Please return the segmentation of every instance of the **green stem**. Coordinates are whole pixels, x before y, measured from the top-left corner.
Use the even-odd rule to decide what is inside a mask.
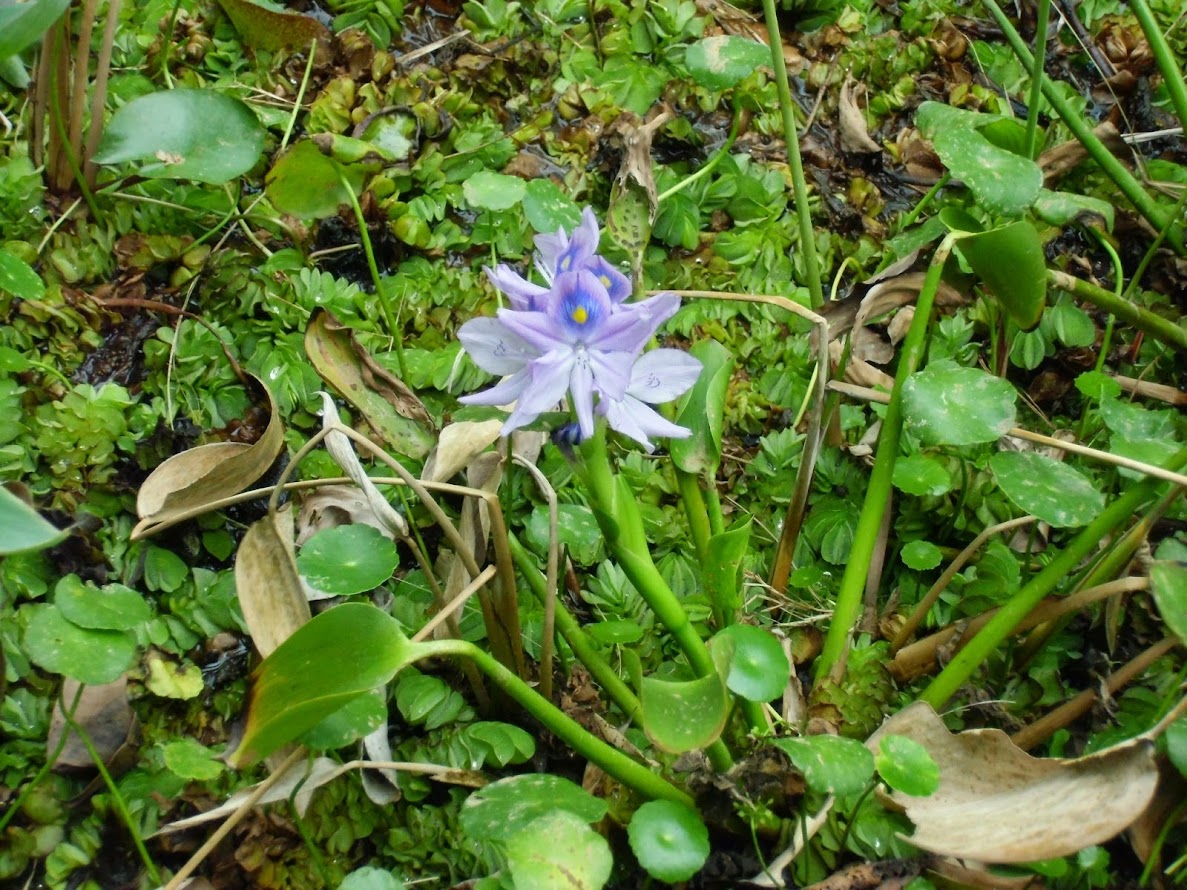
[[[348,197],[356,219],[369,271],[372,278],[376,298],[379,304],[389,335],[392,339],[401,378],[407,379],[409,375],[403,350],[402,337],[387,298],[383,291],[382,282],[369,235],[368,228],[360,203],[341,166],[335,165],[341,183]]]
[[[1145,35],[1164,82],[1169,97],[1182,127],[1187,127],[1187,82],[1176,60],[1174,52],[1167,42],[1146,0],[1130,0],[1130,6]]]
[[[931,682],[920,697],[938,711],[1007,638],[1021,621],[1075,569],[1076,565],[1127,520],[1166,483],[1156,479],[1146,479],[1134,486],[1105,509],[1088,525],[1041,571],[1017,592]],[[1182,449],[1164,467],[1176,471],[1187,462],[1187,449]]]
[[[950,172],[945,171],[909,213],[901,220],[896,228],[900,233],[915,223],[923,212],[932,202],[942,189],[947,185],[951,178]]]
[[[1037,130],[1039,104],[1042,93],[1042,79],[1044,75],[1050,5],[1050,0],[1039,0],[1037,7],[1035,46],[1028,105],[1024,147],[1026,157],[1034,159],[1038,155]]]
[[[585,486],[592,508],[613,556],[652,611],[674,640],[698,678],[716,675],[716,666],[705,644],[690,621],[680,601],[664,580],[652,560],[635,498],[625,480],[612,474],[606,449],[605,424],[599,423],[595,435],[581,444],[581,461],[574,467]],[[705,750],[716,770],[723,771],[732,766],[732,756],[719,739]]]
[[[731,128],[726,141],[702,167],[692,174],[680,181],[657,196],[657,204],[707,176],[718,166],[733,146],[739,133],[742,116],[736,96],[733,102],[733,118]]]
[[[1128,301],[1109,291],[1058,270],[1047,270],[1048,284],[1068,292],[1078,299],[1086,301],[1112,314],[1136,328],[1177,349],[1187,350],[1187,330],[1175,323]]]
[[[711,534],[708,512],[697,475],[676,468],[676,475],[683,509],[688,521],[697,557],[703,564],[708,557],[708,541]]]
[[[692,806],[694,802],[690,795],[661,777],[652,767],[642,764],[592,735],[566,714],[545,700],[518,677],[490,655],[473,644],[458,640],[445,640],[418,644],[418,658],[449,655],[469,659],[513,700],[573,750],[627,786],[651,799],[665,799]]]
[[[708,478],[705,490],[710,527],[713,535],[719,535],[725,533],[724,518],[718,493],[713,481],[715,477],[715,475]]]
[[[806,281],[813,309],[819,309],[824,302],[814,231],[811,219],[807,187],[800,152],[789,81],[778,22],[775,0],[763,0],[763,10],[768,32],[772,61],[781,110],[784,134],[792,177],[796,211],[799,223],[800,249],[804,261]]]
[[[602,657],[596,646],[574,617],[561,603],[557,601],[555,615],[556,626],[578,659],[614,704],[636,725],[642,726],[642,714],[639,700],[624,681]],[[546,598],[546,588],[545,579],[529,554],[515,536],[508,534],[508,541],[513,560],[534,595],[543,604]]]
[[[835,608],[821,653],[816,662],[815,675],[818,680],[828,676],[847,652],[850,636],[862,608],[867,579],[891,489],[891,478],[898,455],[903,420],[902,397],[905,383],[920,363],[924,352],[932,307],[940,282],[942,271],[954,239],[950,234],[938,246],[932,258],[901,353],[894,388],[883,419],[874,465],[854,535],[854,541],[840,584]]]
[[[1170,214],[1144,190],[1139,182],[1108,150],[1070,103],[1066,101],[1049,78],[1043,75],[1041,81],[1043,95],[1088,154],[1109,177],[1139,213],[1157,229],[1161,230],[1171,222]],[[1033,68],[1033,58],[1021,37],[995,0],[983,0],[984,5],[996,21],[1017,57],[1025,67]],[[1179,255],[1187,254],[1181,226],[1175,224],[1168,233],[1168,240]]]

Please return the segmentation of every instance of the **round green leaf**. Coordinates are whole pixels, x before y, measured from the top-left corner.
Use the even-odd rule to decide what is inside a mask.
[[[326,529],[317,533],[304,544],[297,558],[297,568],[310,586],[326,593],[336,595],[350,595],[372,590],[390,578],[399,561],[398,553],[394,543],[376,528],[363,524],[349,524]]]
[[[5,251],[0,251],[0,291],[5,291],[25,300],[39,299],[45,293],[45,283],[29,265],[17,257]]]
[[[961,238],[957,247],[974,271],[987,285],[1010,318],[1026,332],[1039,323],[1046,300],[1046,265],[1042,242],[1036,229],[1029,221],[1020,220],[1010,224]],[[940,218],[954,230],[965,231],[965,215],[953,209],[941,213]]]
[[[190,780],[207,781],[217,778],[224,771],[224,766],[208,748],[191,738],[183,738],[162,745],[163,760],[166,768],[179,777]]]
[[[587,633],[597,642],[608,645],[628,645],[641,639],[644,634],[642,627],[635,622],[623,619],[595,622],[585,627]]]
[[[463,185],[463,192],[466,200],[473,208],[497,211],[510,209],[524,199],[526,189],[526,182],[518,177],[482,169],[467,179]]]
[[[575,815],[583,825],[597,821],[606,814],[608,807],[605,801],[592,795],[571,781],[548,773],[512,776],[489,784],[470,795],[466,800],[461,813],[461,825],[467,837],[475,841],[504,841],[521,832],[540,817],[554,811],[565,811]]]
[[[558,504],[558,538],[560,543],[566,547],[570,556],[578,565],[591,565],[598,561],[603,549],[603,535],[591,509],[580,504]],[[526,541],[539,553],[545,554],[549,545],[549,508],[545,505],[538,505],[529,516],[525,530]]]
[[[879,775],[892,789],[914,796],[929,796],[939,788],[941,771],[924,746],[913,740],[901,735],[888,734],[881,738],[875,762]]]
[[[898,459],[895,463],[892,480],[894,486],[905,493],[917,496],[926,496],[937,497],[953,489],[952,476],[942,461],[930,455],[922,454],[912,454]]]
[[[710,852],[709,834],[697,811],[686,805],[672,801],[654,800],[643,804],[634,814],[628,827],[629,843],[638,861],[652,877],[670,883],[686,881],[702,868]]]
[[[27,550],[43,549],[58,543],[67,537],[68,532],[59,530],[47,521],[32,507],[0,485],[0,555],[9,554]]]
[[[537,178],[527,183],[523,201],[524,213],[529,223],[537,233],[551,234],[563,228],[567,232],[573,232],[581,222],[581,212],[577,204],[549,178]]]
[[[910,568],[921,571],[935,568],[940,562],[942,558],[942,553],[939,547],[929,541],[917,540],[905,544],[900,552],[900,557],[903,563]]]
[[[364,866],[353,871],[345,877],[337,890],[405,890],[406,884],[388,871],[372,866]]]
[[[927,445],[963,445],[994,441],[1006,433],[1015,423],[1015,390],[1008,382],[978,369],[962,367],[950,361],[935,362],[909,378],[904,388],[904,419],[910,431]]]
[[[722,91],[733,87],[760,66],[771,62],[771,50],[763,43],[742,37],[722,35],[703,39],[689,46],[685,55],[685,63],[693,80],[700,86],[713,91]]]
[[[613,864],[613,857],[606,839],[595,831],[580,817],[566,810],[558,810],[541,816],[507,842],[508,867],[516,890],[555,890],[562,887],[568,890],[600,890],[609,879]]]
[[[841,795],[857,793],[864,789],[874,774],[874,757],[860,742],[837,736],[818,735],[805,737],[778,739],[773,743],[786,753],[803,775],[806,783],[814,790]]]
[[[1080,374],[1075,381],[1076,388],[1087,397],[1099,401],[1109,398],[1114,398],[1121,394],[1121,388],[1114,378],[1100,371],[1092,370]]]
[[[78,680],[89,685],[100,685],[114,681],[133,664],[136,653],[135,636],[129,631],[100,630],[83,628],[67,620],[56,606],[41,604],[28,607],[33,613],[24,635],[24,652],[37,664],[46,670]]]
[[[1158,561],[1151,564],[1149,572],[1152,593],[1166,627],[1177,635],[1181,641],[1187,643],[1187,566],[1180,562]]]
[[[266,176],[266,196],[277,210],[302,219],[319,219],[336,215],[340,206],[349,202],[352,191],[356,194],[361,190],[366,172],[358,165],[344,166],[321,152],[313,142],[305,140],[299,142],[277,160]]]
[[[1082,473],[1062,462],[1036,452],[999,452],[990,459],[990,467],[1003,493],[1019,508],[1057,527],[1078,527],[1088,524],[1104,509],[1105,498]]]
[[[727,627],[714,636],[714,647],[727,642],[732,649],[728,664],[726,684],[730,691],[750,701],[765,702],[777,698],[784,692],[790,675],[790,663],[778,639],[764,629],[749,625],[735,624]]]
[[[152,610],[141,594],[120,584],[111,584],[100,590],[84,583],[75,575],[67,575],[55,587],[54,603],[68,621],[82,628],[108,630],[123,630],[144,623],[152,617]]]
[[[264,131],[254,113],[245,103],[215,90],[177,89],[154,93],[135,99],[117,110],[104,132],[99,151],[92,159],[99,164],[140,162],[136,172],[146,178],[187,179],[221,185],[247,172],[259,159],[264,143]]]
[[[720,736],[729,712],[729,700],[722,678],[715,672],[709,676],[689,681],[670,681],[648,676],[642,679],[640,698],[645,732],[658,747],[668,752],[679,753],[706,747]]]

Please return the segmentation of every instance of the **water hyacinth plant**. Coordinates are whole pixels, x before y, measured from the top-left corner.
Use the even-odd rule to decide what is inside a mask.
[[[674,400],[695,383],[702,364],[681,350],[663,348],[641,353],[660,325],[678,311],[680,299],[667,293],[633,303],[626,302],[631,290],[628,278],[595,252],[600,232],[592,208],[585,208],[581,223],[570,237],[562,228],[554,234],[536,236],[536,266],[548,286],[533,285],[504,264],[486,270],[491,281],[510,298],[511,308],[500,308],[496,318],[471,319],[458,332],[464,347],[478,366],[493,374],[510,375],[489,390],[461,398],[462,403],[499,406],[517,402],[502,428],[504,435],[532,423],[542,413],[551,409],[568,393],[582,440],[594,436],[595,414],[605,417],[609,426],[653,450],[650,436],[687,437],[690,431],[667,420],[649,406]]]

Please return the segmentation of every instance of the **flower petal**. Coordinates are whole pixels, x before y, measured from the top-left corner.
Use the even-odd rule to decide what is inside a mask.
[[[594,382],[594,374],[588,361],[577,360],[574,365],[570,377],[569,385],[572,407],[577,416],[582,441],[592,436],[594,432],[593,396]]]
[[[498,318],[475,318],[462,325],[457,334],[464,348],[476,365],[489,373],[503,375],[515,373],[541,353],[509,329]]]
[[[548,288],[529,282],[507,264],[499,264],[493,269],[484,266],[484,271],[493,285],[509,297],[512,308],[518,310],[532,310],[542,308],[536,304],[540,297],[548,293]]]
[[[613,313],[587,342],[593,347],[602,350],[622,351],[637,355],[662,323],[678,310],[681,298],[671,294],[664,294],[636,303],[617,305]]]
[[[600,255],[594,255],[585,263],[585,268],[596,276],[606,289],[612,303],[617,304],[623,303],[631,294],[631,287],[630,280],[620,271]]]
[[[565,326],[558,324],[551,313],[536,311],[521,311],[506,309],[499,309],[497,315],[499,321],[512,333],[521,338],[541,354],[563,347],[570,349],[575,338],[571,336]]]
[[[460,397],[458,401],[466,405],[507,406],[519,399],[523,391],[530,382],[530,370],[526,366],[489,389]]]
[[[604,321],[612,315],[614,308],[604,287],[593,273],[583,270],[559,274],[554,282],[552,300],[549,311],[559,330],[565,330],[569,342],[592,342],[598,335]]]
[[[574,360],[572,351],[558,350],[540,357],[525,369],[530,378],[522,393],[514,410],[504,425],[502,432],[506,435],[513,430],[531,423],[542,413],[550,409],[558,403],[568,388]]]
[[[591,370],[593,383],[603,399],[618,400],[624,396],[629,384],[634,355],[627,352],[588,350],[586,354],[586,360]]]
[[[646,352],[634,363],[626,393],[635,398],[651,404],[658,404],[677,398],[695,384],[702,370],[702,362],[679,349],[660,348]]]
[[[655,449],[649,438],[651,436],[677,438],[685,438],[691,435],[691,431],[668,421],[648,406],[628,394],[623,399],[600,404],[611,428],[639,442],[650,452]]]

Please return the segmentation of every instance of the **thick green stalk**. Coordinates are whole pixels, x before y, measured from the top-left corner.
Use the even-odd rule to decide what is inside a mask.
[[[558,601],[555,613],[556,626],[574,653],[608,697],[636,725],[642,726],[641,706],[638,699],[624,681],[601,656],[596,646],[570,612]],[[543,603],[546,595],[545,579],[521,543],[514,536],[509,535],[509,546],[513,559],[535,596]]]
[[[1085,121],[1058,92],[1045,74],[1042,78],[1042,90],[1046,99],[1091,158],[1095,161],[1140,214],[1160,231],[1172,221],[1167,210],[1157,204],[1128,170],[1108,150]],[[1033,57],[1018,33],[995,0],[982,1],[999,26],[1014,52],[1024,66],[1033,67]],[[1187,254],[1181,225],[1173,225],[1168,234],[1168,240],[1179,255]]]
[[[606,449],[605,426],[599,422],[595,435],[581,444],[581,459],[575,468],[585,487],[593,510],[612,555],[659,621],[674,640],[698,678],[716,675],[716,666],[705,644],[690,621],[680,601],[668,586],[652,560],[634,494],[625,480],[612,474]],[[723,771],[732,766],[732,756],[719,739],[705,750],[716,770]]]
[[[1038,111],[1039,101],[1041,97],[1047,42],[1047,33],[1051,0],[1039,0],[1037,10],[1036,33],[1036,45],[1032,70],[1025,136],[1025,145],[1026,157],[1034,159],[1038,154],[1037,133]]]
[[[1146,37],[1165,84],[1170,99],[1181,126],[1187,127],[1187,84],[1173,52],[1154,17],[1146,0],[1130,0],[1130,6]]]
[[[803,259],[812,309],[819,309],[824,302],[814,231],[812,224],[806,182],[800,153],[789,80],[777,18],[775,0],[763,0],[764,17],[767,25],[772,61],[781,110],[784,134],[793,183],[793,188],[800,235],[800,249]]]
[[[1106,508],[1088,525],[1041,571],[1013,596],[932,681],[920,698],[939,710],[1007,638],[1021,621],[1074,570],[1077,564],[1097,547],[1100,542],[1133,516],[1165,483],[1160,480],[1149,478],[1137,484]],[[1176,471],[1187,463],[1187,449],[1182,449],[1164,467]]]
[[[708,509],[697,476],[676,468],[676,475],[683,509],[688,522],[698,560],[703,564],[708,557],[708,542],[712,532],[710,526]]]
[[[628,787],[651,799],[663,799],[694,806],[695,802],[690,795],[661,777],[652,767],[642,764],[589,733],[570,717],[544,699],[519,678],[490,655],[473,644],[458,640],[445,640],[417,644],[418,658],[450,655],[469,659],[505,693],[545,727],[576,752]]]
[[[934,299],[938,289],[944,264],[950,252],[953,239],[948,235],[935,251],[916,305],[915,313],[901,352],[894,388],[883,419],[874,465],[855,532],[853,545],[842,577],[835,607],[821,654],[815,662],[816,679],[826,678],[847,652],[851,633],[861,611],[867,579],[891,489],[891,478],[898,455],[902,426],[902,395],[905,383],[922,359]]]
[[[1076,298],[1090,303],[1165,343],[1180,350],[1187,350],[1187,330],[1172,321],[1147,310],[1112,292],[1060,271],[1048,270],[1047,276],[1049,284],[1069,292]]]

